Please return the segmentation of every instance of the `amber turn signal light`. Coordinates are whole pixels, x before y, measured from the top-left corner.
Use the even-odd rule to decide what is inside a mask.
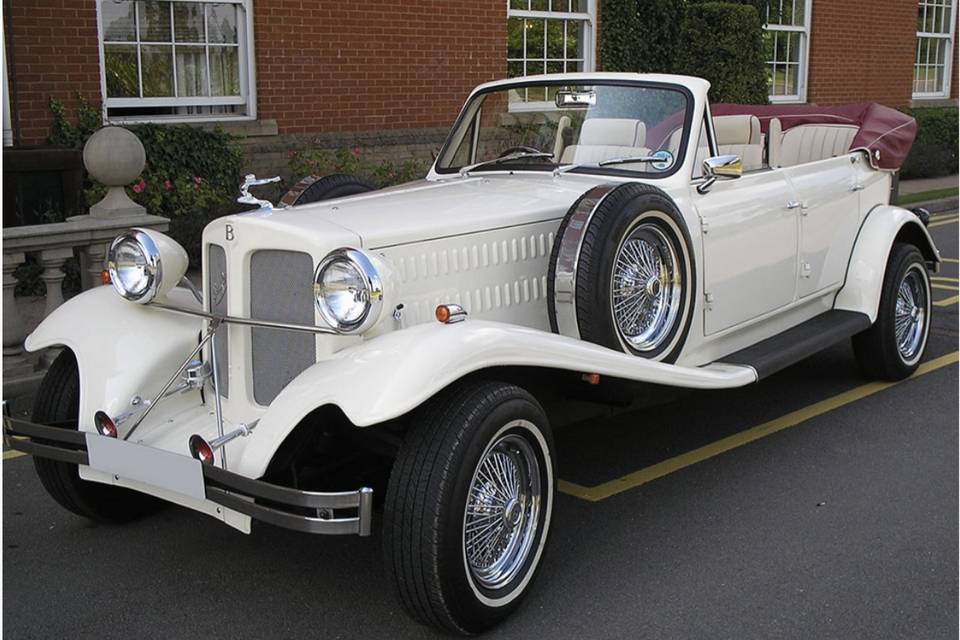
[[[460,305],[454,304],[441,304],[436,307],[435,312],[435,317],[440,323],[449,324],[459,322],[466,319],[467,313]]]

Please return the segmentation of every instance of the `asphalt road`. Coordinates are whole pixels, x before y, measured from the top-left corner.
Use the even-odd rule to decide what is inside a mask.
[[[924,375],[894,386],[867,385],[857,372],[848,344],[817,355],[755,386],[735,391],[693,393],[670,404],[616,418],[579,423],[557,433],[561,473],[567,489],[593,499],[559,494],[550,547],[535,587],[518,614],[487,635],[491,638],[958,638],[958,369],[955,358],[936,359],[958,350],[957,226],[955,214],[942,214],[932,231],[944,256],[953,259],[939,275],[932,331]],[[263,526],[247,537],[201,515],[175,508],[126,527],[95,526],[61,510],[44,494],[27,457],[3,461],[3,631],[6,638],[421,638],[435,635],[407,619],[393,597],[380,558],[379,538],[318,538]]]

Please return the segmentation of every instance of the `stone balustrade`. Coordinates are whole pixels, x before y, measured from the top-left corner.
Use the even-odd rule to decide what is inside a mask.
[[[38,359],[28,357],[23,347],[26,331],[23,315],[14,292],[17,281],[13,273],[32,254],[43,268],[40,277],[47,286],[43,316],[49,315],[64,302],[62,287],[66,275],[62,268],[70,257],[78,257],[81,268],[81,285],[84,290],[102,283],[101,276],[109,243],[122,232],[132,227],[148,228],[163,231],[167,230],[170,221],[166,218],[144,214],[106,218],[98,218],[91,216],[78,216],[59,223],[3,228],[3,369],[5,396],[12,385],[33,383],[38,375]]]

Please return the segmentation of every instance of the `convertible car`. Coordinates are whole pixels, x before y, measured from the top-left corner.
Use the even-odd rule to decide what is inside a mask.
[[[924,355],[931,315],[930,278],[941,261],[921,214],[890,205],[892,178],[912,144],[916,124],[907,115],[873,104],[828,108],[708,104],[708,81],[685,76],[589,73],[520,78],[481,85],[471,93],[426,179],[377,192],[351,176],[310,177],[291,190],[276,209],[246,191],[261,182],[248,175],[242,201],[258,203],[258,209],[212,221],[203,233],[202,291],[185,280],[187,253],[162,233],[134,228],[113,241],[106,266],[112,283],[71,298],[28,336],[27,349],[61,348],[40,389],[31,421],[7,419],[10,446],[33,454],[40,480],[57,503],[83,517],[119,523],[150,513],[165,501],[195,509],[247,533],[253,520],[316,534],[369,534],[379,528],[387,566],[403,606],[417,620],[457,633],[478,633],[511,614],[531,587],[550,534],[558,472],[551,429],[584,413],[568,409],[654,400],[670,388],[723,389],[751,384],[830,345],[850,338],[864,376],[891,381],[911,375]]]

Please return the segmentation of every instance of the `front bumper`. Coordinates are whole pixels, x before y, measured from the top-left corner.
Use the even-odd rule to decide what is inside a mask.
[[[260,521],[284,528],[315,534],[350,534],[369,536],[371,529],[373,490],[365,487],[355,491],[337,492],[318,492],[297,490],[250,478],[183,456],[154,449],[161,456],[175,456],[177,465],[196,465],[195,471],[202,477],[200,490],[204,499]],[[90,465],[90,449],[101,445],[103,440],[111,440],[111,446],[145,449],[141,446],[70,428],[36,424],[4,415],[3,422],[4,437],[9,447],[36,456],[81,465]],[[114,473],[114,468],[98,470]]]

